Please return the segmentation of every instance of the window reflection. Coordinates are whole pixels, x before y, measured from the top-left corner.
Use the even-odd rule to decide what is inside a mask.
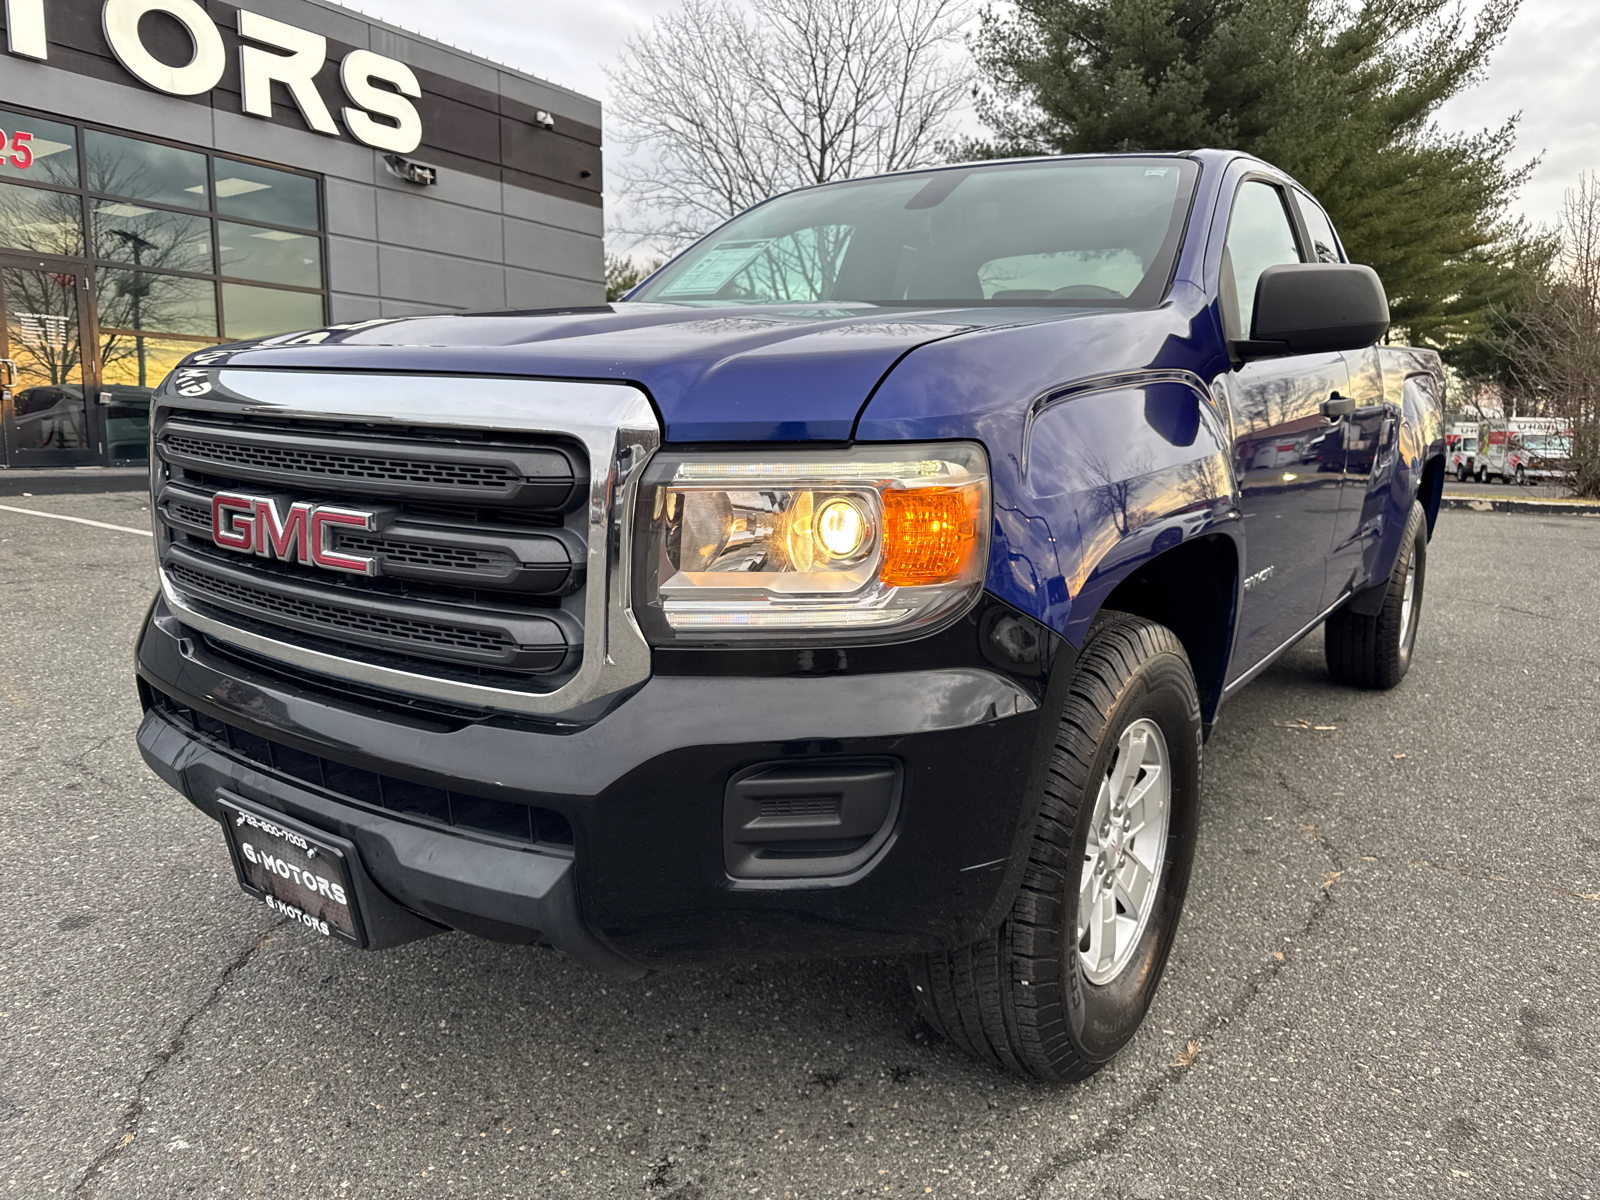
[[[251,164],[216,158],[214,164],[216,181],[217,211],[226,215],[316,230],[320,225],[315,180]]]
[[[76,194],[29,188],[0,182],[0,245],[46,254],[77,256],[84,254],[82,231],[81,202]]]
[[[212,263],[210,223],[206,218],[147,207],[124,201],[93,201],[94,248],[98,258],[150,267],[197,272],[210,272]]]
[[[292,292],[234,284],[222,284],[226,334],[229,339],[247,339],[318,327],[324,323],[323,300],[321,294]]]
[[[11,178],[70,187],[78,187],[77,140],[75,127],[56,122],[0,110],[0,129],[5,135],[5,152],[0,155],[0,178]]]
[[[0,251],[65,260],[60,268],[0,266],[0,342],[20,364],[19,385],[4,408],[6,431],[0,462],[81,461],[99,445],[110,463],[146,461],[150,397],[182,357],[204,345],[319,327],[325,322],[321,206],[317,178],[0,108]],[[95,310],[79,313],[87,282],[95,293]],[[83,328],[98,329],[98,346],[78,344]],[[221,284],[218,275],[251,282]]]
[[[78,275],[21,268],[0,269],[0,296],[4,299],[5,333],[9,356],[17,365],[18,377],[11,401],[13,431],[19,450],[81,450],[88,445],[82,381],[83,369],[78,300]]]
[[[88,187],[91,191],[178,206],[203,209],[209,207],[205,158],[203,154],[90,130],[85,136]]]
[[[97,274],[99,325],[104,330],[134,330],[186,334],[204,337],[216,336],[215,286],[211,281],[134,271],[102,268]]]
[[[108,457],[118,464],[135,464],[148,460],[149,407],[154,390],[184,356],[202,348],[202,343],[123,333],[102,335],[99,349],[101,369],[100,399],[105,423],[105,446]]]
[[[312,235],[220,222],[218,231],[221,274],[263,281],[308,287],[319,287],[322,281],[319,239]]]

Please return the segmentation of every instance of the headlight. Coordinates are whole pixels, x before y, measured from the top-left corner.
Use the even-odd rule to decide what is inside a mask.
[[[662,452],[652,461],[639,493],[635,545],[640,594],[636,610],[650,641],[807,640],[875,640],[925,628],[965,610],[982,586],[986,565],[989,522],[989,476],[983,448],[971,443],[940,443],[821,452],[711,453]]]

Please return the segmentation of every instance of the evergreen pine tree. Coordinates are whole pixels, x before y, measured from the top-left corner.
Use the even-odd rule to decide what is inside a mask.
[[[1249,151],[1289,172],[1326,206],[1353,261],[1373,265],[1388,287],[1394,320],[1411,340],[1455,354],[1479,337],[1492,313],[1518,286],[1510,266],[1532,240],[1523,225],[1507,220],[1506,209],[1532,165],[1512,166],[1516,117],[1497,128],[1467,135],[1444,134],[1433,121],[1441,104],[1479,79],[1517,10],[1518,0],[1487,0],[1470,24],[1452,0],[1020,0],[1004,13],[989,12],[977,40],[977,58],[990,86],[978,107],[994,138],[961,148],[970,156],[1222,147]]]

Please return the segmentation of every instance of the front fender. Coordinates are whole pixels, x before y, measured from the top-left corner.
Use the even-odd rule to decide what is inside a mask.
[[[1116,584],[1154,555],[1220,529],[1237,542],[1237,488],[1229,455],[1227,425],[1205,381],[1225,364],[1214,319],[1187,289],[1183,300],[1154,311],[1106,313],[1058,323],[979,332],[917,348],[892,371],[861,415],[855,437],[866,442],[976,438],[990,451],[994,506],[987,590],[1081,646],[1090,622]]]
[[[1032,422],[1017,502],[1003,508],[997,500],[997,524],[1009,521],[1010,564],[991,563],[991,588],[996,587],[995,567],[1009,565],[1013,577],[1005,582],[1020,589],[1028,582],[1016,574],[1034,561],[1015,550],[1027,537],[1020,524],[1030,512],[1051,512],[1070,536],[1049,541],[1050,560],[1071,603],[1060,631],[1075,645],[1081,645],[1090,624],[1117,585],[1150,560],[1195,539],[1219,532],[1239,543],[1238,491],[1232,468],[1227,430],[1210,392],[1198,378],[1162,378],[1163,372],[1150,372],[1079,389],[1045,406]]]

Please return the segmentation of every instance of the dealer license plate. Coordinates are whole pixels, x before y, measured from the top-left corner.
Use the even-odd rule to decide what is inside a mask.
[[[269,909],[317,933],[360,946],[364,945],[350,870],[351,845],[314,830],[293,819],[222,792],[218,797],[227,841],[240,884],[246,892],[263,901]]]

